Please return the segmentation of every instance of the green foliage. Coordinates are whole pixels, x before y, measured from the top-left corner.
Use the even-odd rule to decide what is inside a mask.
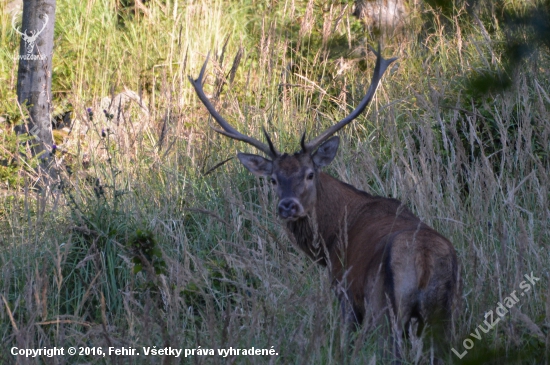
[[[477,74],[473,73],[466,84],[466,92],[474,98],[478,98],[490,93],[497,93],[513,86],[513,76],[526,66],[525,60],[533,57],[538,58],[543,48],[547,52],[550,48],[550,1],[542,0],[529,4],[524,4],[523,8],[519,9],[503,1],[497,1],[490,13],[484,16],[494,18],[490,20],[499,24],[501,34],[494,46],[501,56],[501,61],[496,68],[483,70]]]
[[[123,307],[120,293],[128,279],[128,268],[120,256],[120,250],[124,247],[121,243],[128,234],[129,224],[127,215],[109,202],[104,194],[97,194],[98,189],[102,185],[97,185],[92,188],[86,186],[86,196],[74,197],[72,192],[65,188],[65,193],[72,202],[72,220],[75,224],[72,234],[72,243],[67,254],[67,264],[63,266],[64,290],[73,294],[73,301],[67,301],[62,308],[62,312],[83,315],[91,322],[101,322],[101,316],[100,295],[93,296],[89,301],[85,300],[86,292],[91,285],[104,296],[110,316],[114,318],[122,313]]]
[[[151,231],[143,231],[139,229],[130,238],[127,244],[130,250],[132,257],[131,261],[134,264],[133,273],[136,274],[142,271],[144,266],[148,267],[152,267],[156,275],[166,274],[166,262],[163,260],[162,253]]]
[[[13,186],[18,187],[22,182],[22,178],[18,174],[18,170],[17,166],[8,159],[3,159],[0,163],[0,180],[4,182],[8,186]]]
[[[25,135],[17,135],[10,124],[0,126],[0,143],[2,147],[0,150],[0,188],[7,189],[18,189],[23,183],[23,175],[28,174],[32,174],[34,169],[38,164],[38,157],[32,157],[26,148],[28,143],[32,143],[33,139]]]
[[[203,282],[191,281],[181,290],[180,294],[185,303],[192,311],[195,323],[199,326],[202,325],[204,318],[211,316],[210,312],[214,301],[216,302],[216,320],[222,320],[222,314],[231,308],[238,307],[246,305],[246,298],[250,293],[247,289],[243,289],[243,284],[238,272],[227,265],[227,263],[220,260],[210,260],[205,263],[205,270],[206,280]]]

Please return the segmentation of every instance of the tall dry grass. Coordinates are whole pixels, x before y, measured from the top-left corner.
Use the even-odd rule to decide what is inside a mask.
[[[263,4],[243,0],[226,3],[221,1],[151,2],[146,10],[126,13],[117,2],[59,3],[56,95],[73,106],[74,127],[60,146],[66,153],[57,155],[63,183],[42,194],[32,189],[32,172],[22,172],[26,185],[4,189],[2,197],[0,307],[0,362],[27,364],[119,363],[380,364],[379,330],[363,328],[346,339],[327,272],[309,260],[292,246],[275,215],[273,193],[267,184],[250,176],[232,157],[245,146],[226,139],[208,128],[209,117],[193,94],[186,76],[197,75],[208,52],[212,51],[206,85],[207,91],[218,98],[217,107],[242,131],[259,138],[265,125],[280,149],[293,152],[304,129],[311,135],[346,115],[366,90],[375,58],[365,55],[366,44],[375,42],[359,28],[346,5],[282,2]],[[370,193],[398,198],[456,245],[464,282],[463,305],[449,345],[462,354],[466,338],[474,344],[461,361],[451,351],[445,363],[548,363],[550,298],[548,279],[550,134],[548,52],[542,48],[536,62],[527,61],[515,75],[512,89],[474,100],[465,93],[463,80],[473,71],[494,65],[496,48],[475,25],[447,21],[418,41],[415,31],[424,18],[417,14],[406,33],[386,38],[383,54],[399,56],[399,63],[387,73],[369,111],[341,133],[343,138],[338,156],[328,170],[331,174]],[[9,353],[12,348],[87,347],[171,347],[183,349],[274,348],[278,356],[193,356],[189,357],[99,356],[16,358]],[[540,278],[496,327],[477,340],[471,336],[490,310],[520,287],[526,273]],[[407,363],[428,363],[432,360],[431,344],[414,341],[406,346]],[[14,35],[4,28],[2,44],[15,46]],[[15,73],[12,65],[1,77]]]

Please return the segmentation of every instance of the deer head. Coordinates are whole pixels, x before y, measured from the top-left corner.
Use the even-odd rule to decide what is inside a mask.
[[[267,145],[252,137],[241,134],[224,119],[215,109],[204,92],[202,85],[208,58],[205,62],[197,79],[189,78],[198,96],[209,112],[222,129],[214,129],[219,133],[236,140],[242,141],[251,145],[266,154],[268,158],[253,154],[238,153],[238,159],[253,175],[267,177],[274,186],[279,198],[278,213],[282,219],[293,221],[303,218],[310,214],[316,203],[319,175],[320,170],[334,159],[339,145],[339,137],[332,135],[352,121],[363,112],[373,97],[384,72],[387,68],[396,58],[385,60],[379,53],[370,48],[377,56],[376,64],[369,89],[359,105],[345,118],[328,128],[318,136],[307,143],[303,133],[301,140],[301,150],[291,155],[285,153],[281,154],[275,148],[268,134],[264,129]]]

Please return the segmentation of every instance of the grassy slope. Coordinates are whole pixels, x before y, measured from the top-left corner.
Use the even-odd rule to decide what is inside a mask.
[[[6,355],[11,345],[23,348],[86,346],[206,348],[276,348],[278,357],[236,357],[234,363],[361,364],[374,360],[377,332],[359,333],[352,352],[342,340],[338,306],[330,288],[328,274],[294,249],[276,220],[271,190],[245,172],[233,159],[204,177],[201,172],[249,147],[222,138],[207,128],[208,118],[190,88],[186,75],[197,75],[207,52],[213,51],[208,70],[207,92],[225,80],[219,108],[243,131],[259,137],[264,124],[282,149],[296,150],[299,133],[307,129],[312,134],[345,115],[366,89],[374,58],[361,56],[365,43],[375,43],[344,8],[315,5],[310,19],[304,3],[278,2],[272,7],[243,0],[226,5],[223,1],[153,2],[146,13],[131,14],[105,0],[79,5],[59,0],[54,65],[54,92],[58,105],[72,105],[75,127],[65,139],[63,161],[72,167],[72,174],[63,174],[63,189],[44,197],[12,182],[32,181],[32,169],[16,169],[19,178],[2,186],[0,278],[0,363],[14,363],[13,357]],[[491,34],[495,43],[487,43],[481,30],[465,22],[442,22],[418,42],[415,23],[402,35],[385,40],[384,55],[399,55],[399,64],[386,75],[369,112],[345,130],[340,154],[329,169],[332,174],[371,193],[401,198],[423,219],[454,241],[461,261],[464,280],[464,304],[453,334],[453,347],[463,352],[462,340],[472,338],[475,347],[463,360],[479,363],[505,355],[514,363],[542,363],[548,356],[550,301],[548,278],[550,133],[548,53],[542,49],[537,62],[525,62],[511,90],[473,98],[463,90],[467,76],[498,65],[499,32]],[[13,80],[17,68],[12,59],[18,40],[11,30],[9,16],[2,14],[0,110],[14,120],[18,119]],[[524,274],[531,272],[542,279],[494,329],[478,341],[469,336],[484,319],[484,315],[519,286]],[[105,118],[106,98],[127,88],[141,95],[144,108],[135,101],[109,111],[114,118]],[[112,363],[161,363],[160,358],[108,357]],[[192,360],[174,359],[172,363],[227,363],[228,358],[198,356]],[[154,264],[135,275],[131,264],[140,262],[137,245]],[[414,345],[407,359],[427,362],[428,355]],[[239,47],[244,50],[237,73],[229,72]],[[14,145],[14,138],[3,125],[4,146]],[[103,358],[88,356],[80,362],[103,363]],[[74,363],[74,359],[60,356],[59,363]],[[121,25],[116,11],[128,19]],[[48,363],[46,358],[28,363]]]

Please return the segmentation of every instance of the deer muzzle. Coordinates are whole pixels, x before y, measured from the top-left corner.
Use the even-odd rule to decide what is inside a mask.
[[[295,220],[304,216],[304,211],[303,207],[297,199],[293,198],[285,198],[279,201],[278,208],[278,213],[281,218],[286,219]]]

